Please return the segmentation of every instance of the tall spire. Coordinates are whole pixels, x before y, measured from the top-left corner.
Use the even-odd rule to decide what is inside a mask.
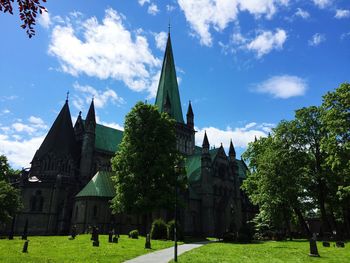
[[[204,136],[204,137],[202,145],[203,148],[208,148],[209,150],[209,142],[207,137],[206,130]]]
[[[92,125],[94,129],[96,125],[95,111],[94,104],[94,99],[92,99],[88,112],[86,119],[86,125],[87,129],[90,125]]]
[[[229,156],[235,159],[236,155],[235,148],[234,148],[232,140],[230,142],[229,152]]]
[[[191,101],[189,101],[189,104],[186,116],[187,118],[187,125],[191,128],[193,129],[194,127],[194,116],[191,104]]]
[[[184,123],[183,117],[178,86],[175,65],[172,49],[170,33],[170,29],[169,28],[167,44],[164,57],[162,67],[161,73],[155,104],[157,105],[160,112],[164,112],[165,111],[164,107],[167,95],[168,94],[170,100],[171,108],[170,116],[176,120],[177,122]]]
[[[73,127],[69,108],[67,99],[65,103],[51,127],[44,140],[34,156],[34,160],[36,158],[40,159],[45,155],[51,152],[61,155],[67,155],[71,154],[74,158],[76,155],[76,143],[74,131]]]

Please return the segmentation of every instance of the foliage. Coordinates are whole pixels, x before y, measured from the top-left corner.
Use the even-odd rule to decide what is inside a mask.
[[[330,231],[344,232],[350,235],[350,86],[347,82],[332,92],[328,92],[323,98],[323,103],[321,107],[311,106],[296,110],[294,119],[290,121],[281,121],[267,138],[261,138],[250,144],[243,156],[247,161],[249,166],[248,178],[244,182],[243,187],[253,204],[258,205],[260,212],[254,220],[259,234],[263,236],[264,232],[271,231],[277,233],[290,232],[291,224],[296,218],[306,232],[310,234],[304,218],[310,215],[314,216],[321,215],[323,231]]]
[[[20,198],[19,190],[14,188],[8,181],[9,178],[14,171],[10,167],[7,161],[6,156],[0,154],[0,223],[5,223],[9,221],[13,217],[15,213],[21,209],[22,205]]]
[[[144,254],[173,246],[173,242],[156,240],[152,241],[152,250],[145,249],[145,237],[140,236],[139,239],[131,239],[126,235],[121,235],[118,243],[108,243],[108,235],[99,235],[100,247],[93,247],[90,239],[91,235],[85,234],[76,236],[75,240],[70,240],[65,236],[31,236],[29,242],[28,253],[22,253],[23,242],[20,238],[15,236],[15,240],[0,239],[0,248],[1,262],[12,263],[24,262],[27,263],[45,263],[49,262],[53,263],[72,262],[79,263],[94,262],[113,263],[124,262],[128,260]]]
[[[341,249],[332,246],[335,244],[332,242],[330,247],[323,247],[321,242],[317,242],[318,250],[320,254],[321,258],[311,258],[309,255],[309,242],[306,240],[297,240],[295,241],[277,241],[262,242],[247,244],[239,244],[221,243],[217,242],[205,245],[193,250],[187,252],[179,256],[178,261],[183,263],[210,262],[233,262],[256,263],[269,263],[274,262],[295,263],[322,262],[326,263],[350,262],[350,250],[346,248],[350,245],[350,243],[345,243],[345,249]]]
[[[131,230],[129,233],[129,237],[133,239],[138,239],[139,235],[139,234],[138,230]]]
[[[157,219],[153,221],[151,229],[151,238],[157,240],[161,240],[159,239],[166,240],[167,238],[167,229],[168,227],[166,223],[165,223],[163,219]]]
[[[335,91],[327,93],[323,98],[323,104],[324,112],[322,119],[328,132],[328,136],[322,138],[322,146],[324,150],[329,153],[326,159],[327,164],[330,166],[333,173],[332,188],[334,192],[333,204],[338,205],[338,214],[341,214],[343,218],[346,216],[349,223],[350,186],[350,83],[343,83]],[[341,220],[346,222],[346,219]]]
[[[259,139],[249,145],[247,150],[244,154],[244,158],[249,159],[250,174],[243,184],[243,188],[247,193],[253,203],[259,206],[259,215],[260,225],[268,225],[268,228],[290,229],[290,218],[293,211],[299,211],[303,209],[303,205],[301,201],[304,195],[303,187],[305,183],[305,173],[304,168],[305,156],[293,148],[292,140],[293,136],[292,130],[294,123],[283,121],[274,129],[274,136]]]
[[[46,0],[16,0],[17,4],[18,4],[19,16],[21,20],[24,23],[20,26],[24,29],[26,29],[26,32],[29,37],[30,38],[35,35],[34,25],[36,24],[36,20],[38,12],[42,15],[42,12],[47,12],[46,8],[44,6],[43,7],[41,2],[46,2]],[[0,11],[5,13],[9,13],[13,15],[13,6],[14,0],[0,0]]]
[[[169,240],[174,240],[174,236],[175,220],[172,220],[168,222],[167,236]],[[184,240],[184,235],[182,227],[178,221],[177,224],[177,230],[176,228],[177,234],[177,240]]]
[[[179,156],[176,149],[175,122],[165,113],[160,114],[155,106],[139,102],[133,108],[126,117],[124,135],[118,151],[112,161],[112,167],[116,174],[113,178],[116,190],[116,195],[112,201],[112,207],[115,212],[140,213],[149,213],[157,209],[161,209],[172,208],[174,203],[174,189],[176,177],[174,170],[174,165],[179,161]],[[181,177],[178,183],[180,189],[184,186],[184,182]]]

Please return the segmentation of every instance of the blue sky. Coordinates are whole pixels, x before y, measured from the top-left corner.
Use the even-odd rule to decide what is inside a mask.
[[[28,167],[32,157],[60,110],[69,91],[69,104],[74,122],[80,109],[85,117],[93,95],[99,123],[122,129],[125,116],[138,100],[154,103],[169,22],[176,65],[184,117],[187,111],[188,101],[192,101],[197,132],[196,141],[200,146],[206,129],[211,146],[228,146],[231,137],[240,156],[248,142],[253,140],[255,136],[266,136],[270,129],[281,120],[293,118],[294,110],[305,106],[319,105],[323,94],[338,87],[340,83],[349,81],[350,71],[350,1],[322,0],[176,0],[72,1],[49,1],[46,5],[48,12],[39,18],[34,39],[29,39],[21,28],[18,17],[0,13],[0,23],[2,27],[0,55],[1,92],[0,97],[0,153],[6,155],[14,167]]]

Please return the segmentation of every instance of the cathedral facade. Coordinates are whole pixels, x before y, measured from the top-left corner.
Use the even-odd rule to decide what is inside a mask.
[[[112,228],[116,228],[121,233],[126,233],[133,229],[140,229],[145,219],[141,217],[121,214],[114,215],[108,206],[115,193],[114,186],[111,178],[112,174],[110,160],[114,156],[123,137],[122,131],[101,125],[96,123],[94,102],[92,101],[85,119],[79,114],[76,122],[73,127],[67,99],[40,147],[36,152],[31,163],[31,167],[29,171],[22,174],[20,186],[24,208],[15,218],[14,223],[15,232],[20,233],[27,221],[29,234],[38,235],[66,234],[70,232],[71,227],[75,225],[80,233],[88,231],[89,227],[97,225],[102,232],[106,232]],[[180,213],[179,219],[187,235],[222,236],[224,232],[238,230],[242,224],[252,217],[253,209],[240,189],[241,184],[245,177],[247,168],[242,160],[237,159],[234,147],[231,140],[228,156],[222,145],[218,148],[211,148],[207,134],[204,135],[203,142],[201,147],[195,145],[194,115],[191,103],[189,103],[185,122],[183,116],[170,37],[169,33],[155,104],[161,112],[167,112],[176,122],[176,129],[177,149],[185,158],[185,165],[188,182],[188,189],[182,196],[185,204]],[[162,217],[167,219],[165,214],[159,211],[153,214],[153,218]]]

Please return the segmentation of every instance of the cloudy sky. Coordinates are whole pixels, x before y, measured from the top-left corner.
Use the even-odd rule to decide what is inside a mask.
[[[206,0],[126,0],[58,1],[48,0],[46,6],[49,12],[38,18],[35,38],[28,39],[24,31],[20,29],[18,17],[0,13],[1,34],[0,63],[0,154],[5,154],[15,168],[28,167],[34,152],[39,146],[62,106],[69,90],[69,104],[74,122],[81,109],[84,117],[93,96],[99,123],[122,129],[125,115],[138,100],[153,103],[166,41],[169,20],[171,25],[171,33],[184,117],[187,109],[188,101],[192,101],[197,132],[196,141],[200,146],[206,129],[211,146],[227,145],[232,138],[239,155],[254,137],[265,136],[273,126],[282,119],[292,119],[295,109],[321,103],[321,96],[343,82],[350,81],[350,0]]]

